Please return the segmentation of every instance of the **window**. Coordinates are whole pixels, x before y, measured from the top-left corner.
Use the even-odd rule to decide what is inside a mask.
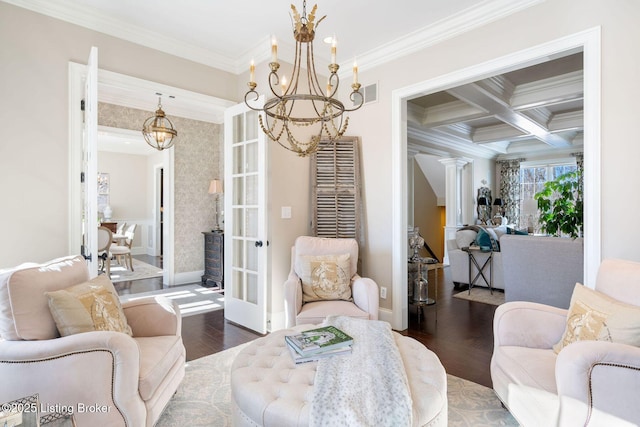
[[[575,159],[559,159],[554,161],[538,162],[523,162],[520,166],[520,210],[519,227],[524,228],[532,228],[534,232],[539,232],[539,228],[537,222],[537,203],[534,197],[537,192],[541,191],[546,182],[553,180],[562,175],[569,172],[576,171],[577,167]]]

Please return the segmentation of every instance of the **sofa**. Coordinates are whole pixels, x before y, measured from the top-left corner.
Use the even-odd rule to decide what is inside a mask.
[[[478,230],[483,229],[492,235],[491,239],[498,242],[506,231],[506,226],[500,227],[491,227],[467,226],[460,229],[456,232],[456,238],[447,240],[447,248],[449,260],[449,266],[452,280],[455,287],[466,287],[469,283],[469,254],[462,249],[476,242]],[[492,263],[493,272],[492,285],[493,289],[505,289],[504,281],[503,277],[502,256],[501,250],[497,251],[492,251],[493,258]],[[474,251],[474,256],[480,266],[484,265],[490,252]],[[481,276],[475,282],[474,286],[488,286]],[[491,269],[488,265],[483,272],[488,281]],[[472,262],[472,280],[479,271]],[[495,249],[499,249],[498,245]]]
[[[536,302],[562,308],[568,309],[575,282],[583,282],[584,250],[582,237],[577,239],[543,236],[528,236],[507,234],[501,237],[500,242],[505,295],[505,301],[523,301]]]
[[[604,260],[599,268],[594,292],[580,285],[575,286],[570,310],[537,303],[517,301],[504,303],[497,308],[494,318],[494,347],[491,363],[491,374],[494,391],[522,426],[640,426],[640,334],[640,263],[621,260]]]
[[[164,298],[141,298],[120,305],[117,294],[108,277],[102,275],[90,280],[88,268],[82,256],[59,258],[43,264],[25,264],[0,272],[0,403],[38,394],[42,408],[66,407],[73,410],[76,423],[80,426],[154,426],[185,375],[185,350],[181,336],[181,315],[176,303]],[[60,323],[65,314],[77,313],[78,303],[86,296],[95,298],[84,312],[67,324]],[[110,327],[86,331],[85,318],[108,320]],[[91,290],[77,298],[66,298],[78,289]],[[52,305],[55,296],[71,306]]]

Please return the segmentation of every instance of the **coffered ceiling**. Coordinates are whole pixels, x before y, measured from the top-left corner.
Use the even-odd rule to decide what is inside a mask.
[[[414,99],[408,102],[408,132],[410,149],[416,152],[441,154],[452,151],[488,158],[502,158],[517,157],[525,153],[540,152],[572,152],[582,149],[583,121],[583,58],[581,52],[571,55]]]

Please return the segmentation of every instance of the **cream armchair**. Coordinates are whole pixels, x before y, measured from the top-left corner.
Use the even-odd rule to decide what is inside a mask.
[[[358,318],[374,320],[378,320],[379,297],[377,284],[370,278],[361,278],[357,273],[358,252],[359,248],[355,239],[342,239],[301,236],[296,239],[291,251],[291,269],[287,280],[284,285],[286,322],[287,327],[292,327],[299,324],[319,324],[329,315],[344,315]],[[339,299],[304,302],[302,278],[305,274],[304,260],[310,256],[341,255],[345,258],[348,253],[347,279],[350,283],[351,289],[352,301]]]
[[[601,341],[580,341],[567,345],[556,354],[552,347],[562,339],[567,323],[567,310],[537,303],[513,301],[505,303],[497,308],[494,319],[494,350],[491,362],[491,375],[495,392],[522,426],[614,426],[640,425],[640,348],[631,345]],[[596,281],[596,290],[616,300],[640,307],[640,263],[618,260],[606,260],[601,263]],[[577,320],[590,318],[576,316]]]
[[[128,324],[133,332],[132,336],[122,332],[100,331],[86,332],[60,337],[48,306],[48,299],[44,293],[63,289],[88,281],[89,275],[84,259],[78,256],[58,259],[42,265],[26,264],[0,273],[0,403],[38,393],[42,407],[66,406],[73,409],[78,426],[153,426],[183,378],[185,370],[185,351],[181,336],[181,319],[178,305],[166,299],[145,298],[123,304],[123,310]]]

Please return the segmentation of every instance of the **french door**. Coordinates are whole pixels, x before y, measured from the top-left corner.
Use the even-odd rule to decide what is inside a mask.
[[[267,329],[267,274],[269,254],[267,236],[266,193],[266,136],[259,129],[257,112],[250,109],[243,103],[227,109],[225,113],[225,229],[225,318],[235,323],[264,334]]]
[[[98,94],[98,49],[92,46],[86,68],[86,77],[84,89],[83,104],[84,111],[82,153],[81,193],[82,201],[82,253],[87,261],[91,277],[97,276],[98,269],[97,232],[97,190],[97,112],[98,106],[97,102]]]

